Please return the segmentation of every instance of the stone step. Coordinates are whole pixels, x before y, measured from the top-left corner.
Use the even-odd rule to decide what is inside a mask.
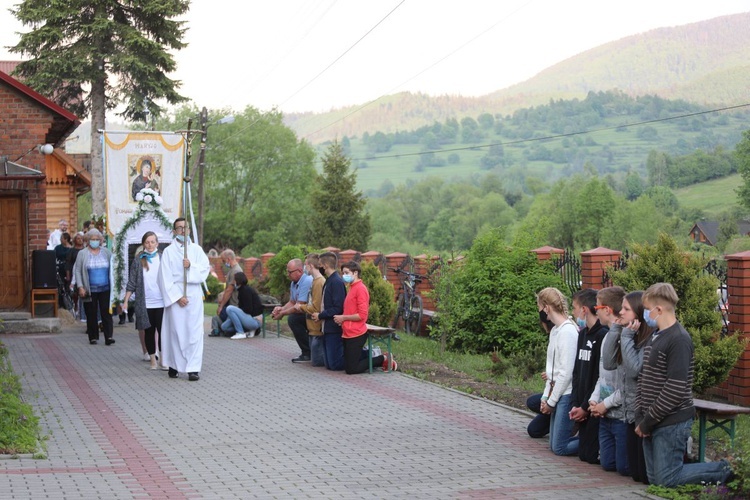
[[[0,320],[5,321],[15,321],[26,320],[31,319],[31,313],[24,311],[0,311]]]
[[[0,326],[0,333],[60,333],[62,329],[62,321],[58,318],[34,318],[32,319],[10,320],[4,320]]]

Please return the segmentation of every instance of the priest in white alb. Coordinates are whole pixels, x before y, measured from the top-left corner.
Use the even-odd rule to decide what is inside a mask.
[[[189,381],[198,381],[202,365],[204,333],[203,284],[209,274],[210,266],[207,256],[199,245],[187,241],[187,257],[185,257],[185,238],[186,222],[184,218],[177,218],[173,225],[174,240],[164,251],[161,257],[158,279],[165,306],[161,331],[162,363],[169,367],[168,374],[170,378],[177,378],[179,373],[187,373]],[[188,278],[185,285],[185,272]]]

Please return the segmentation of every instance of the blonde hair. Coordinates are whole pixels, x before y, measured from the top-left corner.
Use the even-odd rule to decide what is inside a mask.
[[[674,309],[679,300],[679,298],[673,286],[669,283],[657,283],[650,286],[644,293],[641,300],[645,303],[654,304],[661,306],[665,306]]]
[[[567,298],[563,295],[561,291],[553,287],[546,287],[537,294],[537,300],[540,305],[550,306],[552,309],[565,316],[568,316],[568,307]]]

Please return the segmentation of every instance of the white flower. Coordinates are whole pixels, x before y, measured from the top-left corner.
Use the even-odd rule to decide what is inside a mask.
[[[136,194],[136,200],[138,201],[142,201],[144,199],[144,195],[143,195],[142,191]]]
[[[151,203],[151,202],[153,199],[153,197],[149,194],[148,194],[143,197],[143,201],[146,203]]]
[[[157,195],[156,194],[155,200],[158,205],[161,205],[163,202],[163,198],[161,196]]]

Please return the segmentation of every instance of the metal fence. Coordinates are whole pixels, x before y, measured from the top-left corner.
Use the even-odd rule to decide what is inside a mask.
[[[628,261],[630,257],[628,249],[626,249],[621,255],[619,259],[613,262],[609,265],[603,270],[602,279],[602,287],[605,288],[613,286],[611,278],[610,272],[615,271],[624,270],[627,266]]]
[[[570,249],[565,249],[564,253],[554,260],[556,270],[560,273],[571,296],[580,290],[582,282],[581,277],[581,264],[579,259],[574,251]]]
[[[723,335],[729,333],[729,323],[728,310],[729,298],[727,284],[727,274],[726,261],[713,259],[708,262],[704,268],[704,273],[716,277],[719,282],[719,287],[717,288],[718,302],[717,309],[721,314],[723,323],[722,330]]]

